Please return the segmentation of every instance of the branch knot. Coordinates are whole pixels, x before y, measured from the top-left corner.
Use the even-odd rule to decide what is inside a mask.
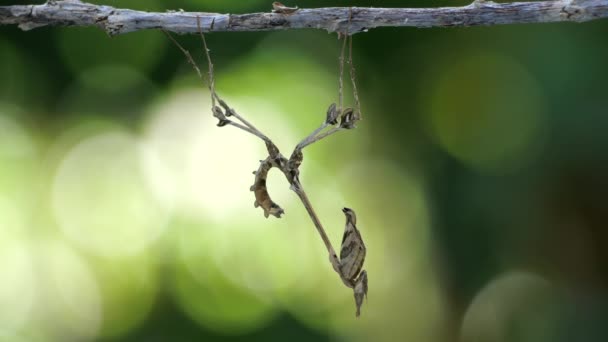
[[[574,0],[570,0],[561,10],[560,13],[560,17],[565,20],[570,21],[581,22],[585,21],[586,17],[585,8],[578,5],[578,1]]]

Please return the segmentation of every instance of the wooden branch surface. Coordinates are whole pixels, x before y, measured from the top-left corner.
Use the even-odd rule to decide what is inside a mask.
[[[378,27],[445,27],[560,22],[583,22],[608,17],[608,0],[558,0],[527,2],[498,3],[484,0],[477,0],[467,6],[459,7],[425,8],[395,8],[335,7],[308,9],[302,8],[291,14],[273,13],[226,14],[198,12],[169,11],[164,13],[139,11],[86,3],[75,0],[55,0],[39,5],[24,5],[0,6],[0,25],[18,25],[23,31],[45,26],[96,26],[104,30],[111,36],[135,31],[151,29],[162,29],[178,33],[197,33],[197,18],[199,16],[203,31],[263,31],[312,28],[352,34]]]

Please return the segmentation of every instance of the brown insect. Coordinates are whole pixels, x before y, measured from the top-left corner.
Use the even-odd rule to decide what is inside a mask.
[[[271,199],[267,187],[267,179],[269,170],[274,167],[283,172],[290,184],[290,189],[294,191],[300,199],[319,233],[327,249],[332,266],[346,286],[353,289],[356,306],[356,316],[360,316],[360,309],[368,291],[367,272],[362,269],[365,261],[366,247],[359,231],[356,226],[357,221],[355,212],[347,207],[342,210],[346,217],[346,222],[339,259],[299,179],[299,170],[304,158],[303,149],[308,146],[340,131],[353,129],[361,117],[361,110],[355,82],[355,72],[352,60],[352,37],[344,33],[341,54],[339,60],[340,73],[339,80],[339,97],[338,104],[333,103],[329,106],[324,121],[320,126],[298,143],[289,159],[282,156],[278,148],[269,138],[222,100],[216,92],[212,63],[200,23],[200,18],[197,17],[197,24],[207,59],[209,71],[209,88],[211,95],[211,105],[213,114],[218,120],[218,126],[234,126],[259,138],[265,142],[269,157],[261,161],[258,170],[254,171],[255,179],[254,183],[250,188],[255,197],[254,207],[262,207],[266,219],[271,215],[280,218],[285,211]],[[349,64],[355,104],[354,108],[343,108],[343,78],[346,46],[349,42]],[[202,80],[202,73],[188,51],[183,48],[169,33],[164,32],[184,54]],[[296,12],[299,8],[285,6],[279,2],[273,2],[273,12],[287,15]],[[352,17],[352,9],[349,16],[349,24]],[[210,29],[214,26],[212,21]]]

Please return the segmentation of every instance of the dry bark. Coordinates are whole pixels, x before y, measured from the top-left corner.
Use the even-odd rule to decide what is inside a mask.
[[[179,33],[198,33],[197,16],[204,31],[263,31],[313,28],[352,34],[379,27],[442,27],[560,22],[583,22],[608,17],[608,0],[561,0],[526,2],[496,3],[491,1],[477,0],[467,6],[459,7],[425,8],[391,8],[335,7],[309,9],[301,8],[292,13],[273,12],[242,14],[226,14],[199,12],[169,11],[164,13],[139,11],[86,3],[75,0],[49,1],[40,5],[26,5],[0,6],[0,25],[17,25],[24,30],[53,25],[68,26],[96,26],[104,30],[110,35],[115,35],[147,29],[159,29]]]

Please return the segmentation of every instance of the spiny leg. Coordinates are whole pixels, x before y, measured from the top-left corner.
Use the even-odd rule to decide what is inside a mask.
[[[222,127],[226,125],[231,125],[251,134],[263,140],[269,148],[269,152],[278,150],[267,136],[237,113],[234,109],[230,108],[226,102],[220,98],[215,89],[214,67],[210,56],[208,47],[200,23],[200,18],[197,16],[197,25],[205,53],[206,58],[208,62],[208,86],[211,94],[212,104],[212,110],[213,116],[219,119],[218,126]],[[187,49],[186,49],[166,31],[162,30],[165,34],[182,52],[188,61],[196,71],[200,79],[204,80],[202,73],[200,69]],[[239,123],[227,118],[233,116],[242,123]],[[215,105],[217,100],[220,106]],[[215,23],[212,21],[211,29]]]
[[[343,36],[343,42],[339,59],[339,91],[338,98],[339,96],[338,110],[340,113],[343,109],[343,85],[344,63],[345,54],[347,39],[347,35],[340,33],[338,37]]]
[[[328,108],[326,120],[322,125],[306,137],[297,145],[296,149],[301,149],[337,132],[343,129],[350,129],[355,128],[355,122],[361,119],[360,103],[356,84],[355,69],[352,56],[352,35],[342,34],[343,38],[342,50],[339,59],[339,104],[337,108],[334,103]],[[349,46],[349,54],[347,63],[350,65],[350,77],[353,88],[353,95],[355,102],[356,111],[351,108],[343,109],[343,81],[345,53],[347,42]],[[321,133],[325,128],[338,123],[339,118],[340,125],[331,129],[327,132]],[[352,7],[349,17],[349,24],[352,17]]]
[[[318,133],[328,126],[327,120],[320,128],[316,130],[297,145],[296,149],[302,149],[329,136],[342,130],[355,128],[355,122],[358,120],[355,116],[354,112],[352,108],[346,108],[340,115],[340,121],[338,126],[332,128],[322,133]]]
[[[211,95],[213,116],[219,120],[218,126],[222,127],[228,125],[236,127],[261,139],[265,142],[269,155],[267,159],[261,162],[259,169],[254,172],[255,176],[255,181],[251,188],[254,193],[256,200],[254,204],[255,207],[262,206],[266,218],[270,215],[280,217],[284,212],[269,196],[266,185],[266,180],[268,172],[271,168],[287,162],[272,141],[254,126],[238,114],[234,109],[230,108],[226,102],[220,98],[215,89],[214,68],[210,56],[206,40],[200,25],[200,18],[197,17],[197,24],[203,47],[208,64],[208,73],[209,77],[208,84]],[[200,69],[188,51],[167,32],[162,30],[169,38],[183,53],[189,62],[193,67],[201,80],[205,80]],[[229,116],[233,116],[241,123],[228,119]],[[211,29],[212,29],[214,22],[211,22]]]
[[[272,200],[267,189],[266,182],[269,170],[284,158],[280,154],[279,150],[271,140],[252,124],[240,115],[223,100],[219,96],[215,90],[215,81],[213,71],[213,65],[205,38],[200,25],[200,20],[197,16],[197,23],[200,36],[208,63],[210,82],[210,89],[212,96],[212,103],[214,116],[220,120],[220,124],[224,123],[232,125],[258,137],[265,142],[269,156],[266,160],[261,161],[260,166],[257,171],[254,171],[255,179],[254,183],[249,189],[254,192],[255,199],[254,207],[261,207],[264,211],[264,215],[267,219],[271,215],[280,218],[284,211],[281,207]],[[226,118],[232,116],[243,124],[240,124]],[[221,108],[215,105],[216,99]]]
[[[300,141],[296,147],[297,149],[301,149],[309,145],[314,138],[322,131],[329,126],[337,124],[338,120],[339,113],[335,103],[332,103],[327,111],[326,119],[321,125],[321,126],[316,129],[310,134],[306,137]]]
[[[230,124],[254,135],[263,140],[266,144],[269,154],[274,158],[278,157],[278,149],[270,139],[252,124],[240,115],[223,100],[219,96],[215,90],[215,80],[213,70],[214,70],[206,40],[201,28],[199,16],[197,19],[197,26],[202,43],[206,58],[208,62],[209,74],[209,78],[210,80],[209,85],[212,96],[212,105],[214,114],[220,121],[221,124],[223,120]],[[243,125],[234,122],[226,118],[233,116],[243,124]],[[219,107],[215,106],[215,100],[217,100],[220,105],[224,110],[223,114]],[[214,27],[214,19],[211,24],[211,29]]]
[[[255,135],[260,137],[263,136],[262,140],[269,140],[262,132],[249,122],[241,116],[223,100],[220,98],[215,89],[214,67],[210,55],[210,51],[207,45],[205,36],[202,31],[200,23],[200,17],[197,17],[197,26],[198,30],[203,46],[205,52],[205,56],[208,62],[209,76],[209,85],[210,91],[212,95],[212,106],[215,107],[215,100],[217,100],[222,108],[225,110],[225,116],[228,117],[233,116],[240,121],[251,130],[257,132]],[[211,25],[214,26],[214,21],[212,21]]]
[[[300,141],[296,147],[296,150],[301,150],[305,147],[326,137],[338,131],[338,130],[334,128],[327,132],[320,134],[326,128],[337,124],[342,114],[343,94],[343,83],[344,61],[344,57],[346,45],[346,38],[345,36],[339,60],[339,95],[338,93],[339,101],[338,107],[335,103],[331,104],[327,110],[326,119],[321,125],[310,134]]]

